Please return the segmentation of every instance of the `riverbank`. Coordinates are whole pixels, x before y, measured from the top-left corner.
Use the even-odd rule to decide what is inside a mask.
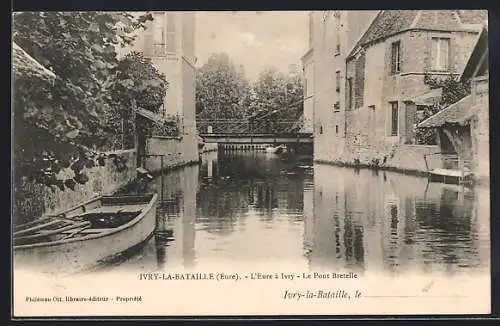
[[[365,169],[377,171],[386,171],[400,173],[406,175],[429,178],[429,172],[421,170],[416,169],[404,168],[400,168],[392,166],[375,165],[359,163],[353,163],[338,161],[332,161],[316,159],[313,162],[316,164],[322,164],[342,167],[346,167],[356,169]],[[485,188],[490,186],[490,182],[489,178],[483,177],[478,177],[473,179],[473,185],[480,187]]]
[[[105,166],[99,166],[83,169],[89,179],[85,184],[77,183],[73,189],[66,187],[62,189],[24,180],[14,188],[13,224],[27,222],[51,214],[55,214],[75,206],[82,202],[100,195],[109,195],[118,193],[136,183],[140,178],[137,171],[137,162],[135,149],[106,152]],[[198,155],[184,159],[183,155],[177,155],[169,152],[163,166],[164,172],[173,170],[187,166],[199,164],[200,161]],[[61,178],[71,176],[73,172],[69,169],[65,169],[60,172]],[[158,163],[158,169],[147,169],[153,176],[162,172]],[[123,167],[117,163],[117,157],[123,163]]]
[[[85,184],[76,183],[73,188],[67,187],[49,187],[45,185],[31,181],[23,180],[14,190],[14,200],[13,223],[16,224],[35,219],[48,214],[56,214],[61,211],[68,209],[77,205],[82,202],[97,196],[111,194],[124,185],[131,182],[137,177],[136,164],[136,151],[134,149],[105,152],[106,157],[104,162],[104,166],[96,166],[89,168],[84,168],[83,172],[87,175],[88,180]],[[57,177],[61,179],[70,178],[74,176],[74,172],[69,168],[61,170]]]

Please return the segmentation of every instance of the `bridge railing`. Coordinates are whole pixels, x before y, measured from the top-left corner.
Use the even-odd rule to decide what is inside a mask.
[[[297,133],[301,131],[302,127],[301,121],[292,120],[260,121],[252,122],[247,120],[225,119],[220,119],[218,120],[197,120],[197,126],[199,133],[204,134],[208,133],[219,134],[284,134]]]

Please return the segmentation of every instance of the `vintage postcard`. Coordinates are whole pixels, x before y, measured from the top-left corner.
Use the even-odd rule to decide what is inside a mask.
[[[332,10],[328,11],[64,12],[14,12],[12,20],[13,98],[13,195],[12,229],[13,317],[124,316],[201,316],[490,314],[490,218],[488,12],[483,10],[389,10],[355,11]]]

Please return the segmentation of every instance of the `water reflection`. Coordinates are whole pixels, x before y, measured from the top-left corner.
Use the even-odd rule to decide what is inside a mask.
[[[311,222],[305,224],[306,228],[313,228],[307,241],[309,246],[313,243],[309,257],[311,267],[318,269],[346,268],[350,270],[399,273],[411,271],[428,271],[433,270],[457,272],[462,268],[487,270],[489,265],[489,234],[485,230],[489,222],[489,215],[485,207],[479,207],[477,199],[478,194],[467,188],[457,186],[434,183],[428,183],[426,179],[385,172],[381,172],[377,175],[368,170],[357,170],[328,166],[316,165],[315,173],[314,215],[309,217]],[[483,230],[478,232],[477,223],[483,224]]]
[[[286,261],[318,270],[346,270],[362,272],[379,272],[396,274],[408,272],[443,271],[450,273],[465,271],[487,271],[489,267],[489,210],[488,191],[483,189],[473,190],[456,186],[430,183],[426,179],[393,173],[316,165],[311,169],[311,158],[297,157],[284,161],[276,156],[259,153],[215,153],[204,155],[201,166],[192,166],[169,172],[164,181],[164,201],[159,205],[158,214],[159,233],[136,257],[117,267],[167,270],[171,268],[202,268],[205,263],[237,264],[275,261],[277,265]],[[159,191],[162,183],[158,177],[146,188]]]

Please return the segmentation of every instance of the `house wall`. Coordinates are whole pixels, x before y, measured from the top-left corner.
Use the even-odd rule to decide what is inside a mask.
[[[314,152],[315,158],[321,159],[325,159],[334,133],[334,125],[332,122],[333,115],[332,108],[334,103],[335,81],[335,68],[333,60],[333,56],[335,45],[335,26],[332,19],[323,20],[323,12],[314,12],[312,16],[313,22],[313,36],[312,45],[313,49],[314,73],[313,88],[315,93],[314,100],[314,135],[315,139],[314,146]]]
[[[490,164],[489,119],[489,80],[487,76],[486,77],[478,78],[473,81],[473,88],[475,100],[475,103],[478,107],[477,116],[473,124],[472,133],[472,138],[475,143],[473,146],[474,147],[475,161],[475,172],[480,182],[489,183],[490,169]]]
[[[410,146],[414,140],[416,117],[416,106],[411,100],[416,96],[430,89],[424,82],[424,76],[426,72],[436,76],[442,75],[444,77],[463,68],[477,38],[477,33],[429,31],[418,30],[400,33],[362,49],[346,62],[346,78],[352,78],[354,88],[352,96],[353,109],[346,111],[345,124],[347,129],[345,135],[344,149],[329,156],[336,162],[352,163],[357,158],[361,164],[369,164],[376,160],[380,162],[386,157],[386,166],[399,169],[427,171],[422,155],[440,151],[437,146]],[[436,36],[448,36],[451,40],[452,63],[450,72],[439,73],[431,71],[431,39]],[[391,44],[399,41],[401,54],[400,73],[391,74]],[[390,102],[398,102],[398,136],[390,136],[391,111]],[[401,156],[396,155],[400,152]]]
[[[19,188],[15,190],[14,205],[13,223],[32,220],[48,214],[54,214],[75,206],[98,195],[112,194],[112,193],[133,180],[136,176],[136,154],[135,150],[122,150],[118,151],[108,152],[106,154],[115,154],[126,159],[126,164],[127,168],[123,171],[118,171],[111,157],[107,157],[104,166],[99,166],[84,170],[89,179],[85,184],[77,184],[74,191],[68,188],[61,190],[57,187],[53,192],[46,185],[30,182],[23,182]],[[58,176],[58,179],[66,179],[75,175],[70,168],[61,171]]]
[[[345,110],[346,56],[354,44],[370,22],[371,17],[375,15],[377,11],[338,11],[338,18],[331,13],[323,22],[323,12],[313,12],[313,33],[314,89],[314,156],[316,160],[331,161],[335,154],[343,153],[344,149],[345,133]],[[336,71],[340,71],[340,88],[338,93],[336,90]],[[337,38],[340,42],[340,52],[336,52]],[[334,110],[334,104],[339,101],[339,110]]]
[[[304,84],[304,90],[305,88],[304,97],[304,125],[303,132],[313,132],[314,106],[314,62],[312,56],[312,52],[303,58]]]
[[[152,137],[147,140],[147,145],[146,150],[147,154],[164,155],[163,164],[163,168],[165,169],[174,167],[189,163],[183,154],[184,145],[181,138],[165,137]],[[152,172],[156,172],[161,170],[161,157],[150,157],[145,160],[145,164],[144,168]]]
[[[182,69],[183,73],[183,90],[182,94],[183,98],[182,100],[183,104],[182,108],[184,116],[184,122],[182,140],[184,145],[183,152],[185,162],[198,161],[198,140],[196,124],[195,101],[195,77],[196,71],[194,65],[185,57],[183,57]]]
[[[165,57],[150,57],[154,65],[159,71],[165,75],[169,84],[164,99],[164,114],[169,115],[176,115],[183,116],[182,95],[183,76],[182,73],[182,59],[174,55],[170,55]]]
[[[169,51],[162,55],[153,55],[149,49],[151,47],[154,22],[149,23],[144,32],[140,34],[134,45],[137,50],[143,51],[150,58],[157,69],[165,75],[169,84],[164,101],[164,113],[168,115],[180,115],[181,119],[181,141],[160,141],[155,138],[149,140],[149,154],[167,154],[169,149],[175,150],[171,154],[175,157],[176,153],[181,152],[183,157],[178,160],[186,163],[198,160],[198,154],[195,109],[195,64],[196,60],[195,53],[195,12],[161,12],[155,14],[155,18],[162,20],[163,29],[166,43],[169,39],[173,40],[175,47],[166,47]],[[175,35],[171,38],[167,35],[167,25],[173,23]],[[158,143],[164,143],[166,147],[162,148]],[[156,167],[157,163],[151,163]],[[177,159],[172,158],[175,163]]]

